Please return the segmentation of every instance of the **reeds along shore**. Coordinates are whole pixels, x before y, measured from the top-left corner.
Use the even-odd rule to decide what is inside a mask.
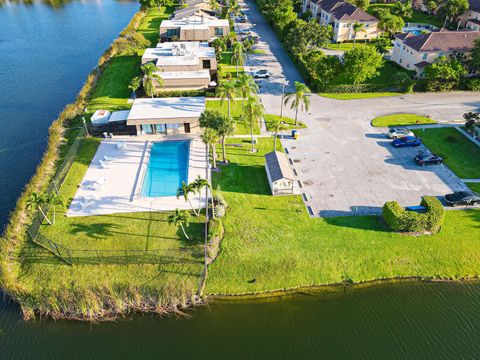
[[[100,58],[98,64],[88,76],[74,103],[68,104],[50,126],[48,143],[42,161],[38,166],[34,175],[24,189],[17,202],[15,209],[11,212],[9,221],[0,240],[0,285],[8,296],[20,303],[26,318],[33,316],[33,309],[47,312],[47,304],[38,304],[28,295],[28,291],[17,280],[19,266],[16,260],[19,255],[19,246],[22,242],[27,241],[27,230],[32,221],[33,214],[26,209],[27,197],[34,192],[44,192],[55,174],[59,165],[61,147],[65,145],[65,131],[66,127],[80,120],[100,78],[110,61],[120,50],[122,42],[125,43],[125,38],[131,36],[132,32],[136,30],[148,12],[141,10],[134,15],[129,23]],[[75,294],[58,294],[59,298],[56,306],[63,302],[69,302]],[[73,311],[68,317],[93,316],[86,311]],[[98,294],[91,294],[92,298],[97,298],[98,302],[94,300],[95,306],[101,306],[108,300],[98,298]],[[144,307],[152,308],[153,304],[147,302],[144,306],[136,305],[140,308]],[[54,311],[55,304],[51,304],[50,310]],[[77,303],[77,310],[81,308],[81,303]],[[116,311],[106,311],[111,314]],[[131,291],[132,295],[137,291]],[[105,289],[100,290],[103,294]]]

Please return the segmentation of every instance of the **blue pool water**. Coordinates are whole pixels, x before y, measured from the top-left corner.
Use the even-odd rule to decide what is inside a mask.
[[[188,182],[189,145],[189,141],[164,141],[153,143],[150,155],[148,166],[145,175],[141,192],[141,196],[147,197],[175,196],[183,181]]]

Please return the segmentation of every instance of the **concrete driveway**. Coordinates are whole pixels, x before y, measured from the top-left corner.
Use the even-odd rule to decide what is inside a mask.
[[[413,160],[418,148],[394,149],[384,133],[384,129],[373,128],[370,123],[374,117],[394,113],[415,113],[429,116],[440,121],[449,121],[462,119],[463,112],[480,110],[480,93],[450,93],[419,94],[380,98],[342,101],[324,98],[313,94],[310,98],[310,111],[299,113],[299,119],[309,128],[300,130],[300,140],[282,139],[282,143],[288,152],[288,156],[301,184],[305,202],[313,216],[329,216],[371,214],[378,214],[386,201],[395,200],[402,205],[418,205],[423,195],[441,196],[447,193],[464,189],[464,184],[445,165],[420,168]],[[274,76],[270,79],[261,81],[261,97],[267,113],[280,114],[282,86],[286,82],[288,91],[292,89],[294,81],[302,81],[298,72],[268,24],[264,20],[253,3],[246,1],[246,14],[252,25],[243,23],[241,27],[250,27],[260,38],[258,48],[264,49],[264,54],[250,55],[247,69],[267,68]],[[284,107],[285,116],[295,117],[292,109]]]

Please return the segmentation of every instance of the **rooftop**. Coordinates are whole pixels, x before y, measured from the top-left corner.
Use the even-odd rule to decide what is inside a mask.
[[[317,4],[325,11],[332,14],[334,18],[338,20],[349,21],[378,21],[378,19],[372,15],[359,8],[354,5],[342,0],[317,0]]]
[[[138,120],[163,119],[198,118],[205,109],[205,97],[181,97],[179,98],[146,98],[136,99],[133,104],[127,119],[128,122]]]
[[[157,72],[157,74],[161,76],[164,79],[195,79],[206,78],[210,81],[210,74],[209,70],[201,70],[197,71],[185,71],[163,72]]]
[[[441,31],[409,37],[404,42],[406,45],[417,51],[422,52],[451,51],[463,51],[472,49],[474,46],[474,41],[480,37],[480,31]]]
[[[271,180],[273,182],[283,179],[295,180],[293,172],[289,165],[288,160],[285,154],[277,151],[273,151],[265,155],[266,160],[266,164],[268,168]]]
[[[192,15],[194,16],[186,17],[181,19],[163,20],[159,28],[176,28],[197,29],[206,28],[211,26],[224,27],[228,27],[229,23],[227,19],[218,19],[214,17],[210,16],[205,16]]]
[[[149,61],[156,61],[156,66],[181,65],[197,65],[199,62],[199,58],[215,58],[215,49],[208,46],[208,43],[204,42],[166,42],[164,43],[159,43],[156,48],[147,48],[142,57],[142,63]]]

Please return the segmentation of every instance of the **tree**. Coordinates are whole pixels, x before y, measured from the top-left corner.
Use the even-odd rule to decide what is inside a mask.
[[[294,10],[294,6],[291,0],[267,0],[261,2],[260,6],[262,11],[266,17],[270,19],[270,22],[280,33],[284,33],[285,30],[291,27],[293,22],[295,22],[297,18],[297,14]]]
[[[286,130],[289,128],[287,124],[284,123],[280,117],[272,117],[270,121],[269,127],[273,133],[274,140],[274,144],[273,149],[275,152],[276,148],[276,143],[278,135],[279,132],[282,131]]]
[[[233,48],[231,60],[232,63],[235,63],[236,67],[236,74],[238,78],[238,69],[239,65],[243,65],[246,59],[245,49],[242,43],[238,42],[237,42],[233,44]]]
[[[383,54],[387,54],[389,51],[388,47],[389,48],[392,44],[392,42],[388,37],[384,36],[379,36],[381,37],[376,38],[371,41],[371,45],[376,49],[376,51],[383,55]]]
[[[221,7],[218,1],[216,0],[208,0],[208,4],[212,10],[217,11],[218,11],[222,8]]]
[[[426,87],[428,91],[447,91],[452,89],[459,84],[461,76],[465,75],[467,71],[463,65],[459,61],[452,59],[448,59],[445,57],[441,57],[438,61],[431,65],[426,67],[424,73],[424,77],[426,81]]]
[[[427,2],[427,9],[429,14],[434,14],[436,10],[438,7],[438,3],[436,1],[432,0]]]
[[[257,93],[258,89],[258,85],[255,82],[253,78],[245,73],[242,73],[238,78],[236,85],[242,96],[242,109],[244,106],[244,99],[245,99],[251,94]]]
[[[174,214],[169,215],[168,220],[169,224],[177,226],[180,225],[181,228],[187,240],[190,240],[185,230],[185,227],[188,227],[190,220],[190,215],[189,211],[176,209]]]
[[[474,47],[471,53],[471,58],[470,65],[474,70],[479,71],[480,71],[480,39],[476,39],[474,42]]]
[[[397,1],[394,5],[394,13],[399,16],[403,18],[407,18],[407,19],[412,17],[413,13],[412,3],[409,1],[401,2],[403,1]]]
[[[199,197],[199,203],[198,214],[200,214],[201,200],[201,190],[206,187],[210,187],[208,180],[201,178],[199,174],[192,184],[191,185],[192,187],[198,195]],[[212,207],[213,205],[213,199],[212,201]]]
[[[285,99],[284,104],[286,105],[291,101],[291,109],[295,109],[295,127],[298,123],[298,112],[300,107],[303,112],[303,110],[307,111],[309,110],[310,100],[307,94],[310,94],[310,89],[303,83],[295,81],[295,92],[290,92],[285,95]]]
[[[357,47],[345,52],[344,57],[344,71],[352,80],[355,85],[373,77],[378,74],[378,70],[383,64],[383,57],[371,46],[365,46],[361,47]]]
[[[313,86],[317,89],[323,89],[334,79],[338,76],[341,70],[342,65],[340,59],[335,56],[326,56],[319,50],[309,52],[305,57],[305,64],[308,70],[312,77],[311,82]]]
[[[30,194],[31,195],[27,198],[26,205],[27,209],[32,211],[33,210],[39,210],[45,220],[49,225],[52,225],[52,223],[45,213],[42,208],[42,206],[46,204],[46,200],[45,196],[35,192],[34,192]]]
[[[219,137],[217,132],[212,128],[206,128],[202,134],[202,138],[203,142],[207,145],[207,152],[210,153],[210,146],[212,149],[213,168],[216,168],[216,144],[218,141]]]
[[[181,187],[177,190],[177,192],[176,196],[178,200],[182,195],[186,203],[188,200],[188,202],[192,209],[195,215],[198,216],[198,215],[190,200],[189,195],[190,193],[195,192],[195,190],[190,184],[188,185],[184,182],[186,181],[182,181],[182,183]]]
[[[403,71],[397,71],[393,76],[393,81],[396,86],[403,88],[409,92],[411,91],[410,87],[412,87],[413,83],[412,79],[410,75]]]
[[[217,111],[211,110],[205,110],[201,115],[199,121],[200,127],[205,128],[209,128],[214,129],[221,138],[222,144],[223,162],[227,163],[226,154],[226,149],[225,140],[226,136],[234,135],[235,130],[235,123],[232,117],[228,117],[221,113]]]
[[[226,35],[225,34],[222,38],[225,43],[226,43],[228,48],[231,48],[236,41],[237,39],[237,35],[233,30]]]
[[[157,69],[154,63],[147,63],[141,66],[142,71],[144,74],[142,81],[143,81],[143,87],[147,95],[152,97],[158,94],[158,91],[155,82],[157,82],[158,86],[163,87],[164,82],[160,75],[157,73]]]
[[[153,0],[154,4],[156,5],[158,10],[160,11],[160,8],[163,6],[171,6],[173,5],[173,1],[171,0]]]
[[[401,32],[405,24],[404,20],[399,16],[393,15],[388,15],[380,20],[379,25],[385,31],[391,34],[395,34],[396,33]]]
[[[244,110],[241,115],[241,120],[250,128],[251,142],[251,152],[255,152],[253,133],[254,125],[258,123],[264,114],[264,107],[260,102],[257,96],[249,95],[245,104]]]
[[[444,23],[444,28],[448,19],[449,18],[454,19],[469,9],[469,4],[468,0],[448,0],[444,8],[445,8],[445,13],[446,15]],[[460,25],[460,20],[458,23],[457,29],[457,31]]]
[[[473,112],[469,112],[462,115],[465,120],[465,126],[466,130],[471,134],[476,126],[480,126],[480,114],[478,113]]]
[[[331,26],[322,26],[317,21],[313,20],[307,22],[299,19],[294,22],[292,27],[287,31],[284,42],[287,48],[291,49],[292,53],[297,56],[302,57],[312,51],[324,47],[329,43],[333,33]]]
[[[53,208],[53,224],[55,224],[56,220],[56,207],[59,206],[63,207],[65,206],[65,202],[63,197],[57,193],[54,192],[52,193],[46,197],[45,202],[47,204],[52,206]]]
[[[357,37],[357,33],[363,31],[364,31],[365,24],[363,23],[355,22],[352,27],[353,28],[354,36],[354,47],[356,42]]]
[[[222,55],[223,52],[226,51],[227,47],[227,45],[225,41],[225,37],[218,37],[213,40],[211,44],[214,47],[217,59],[220,59]]]
[[[135,95],[137,90],[138,90],[140,86],[142,81],[142,77],[137,76],[132,79],[128,87],[131,91],[132,89],[132,93],[134,97],[135,100],[136,95]]]
[[[229,0],[228,3],[228,13],[231,15],[238,15],[240,12],[240,7],[238,1],[239,0]]]
[[[356,6],[364,10],[368,9],[368,8],[370,5],[370,0],[354,0],[353,2],[355,6]]]
[[[231,115],[231,101],[233,101],[235,97],[236,90],[236,86],[235,82],[222,80],[217,88],[217,94],[220,98],[221,104],[226,98],[228,102],[228,117],[232,116]]]

